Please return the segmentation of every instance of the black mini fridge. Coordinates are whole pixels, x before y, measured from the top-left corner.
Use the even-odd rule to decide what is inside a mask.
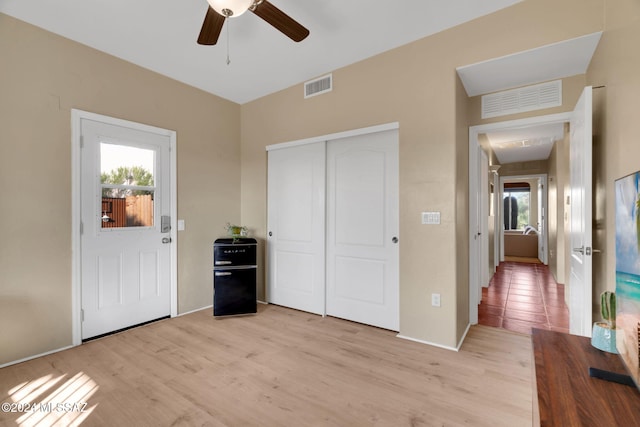
[[[257,241],[252,238],[222,238],[215,241],[213,247],[213,284],[214,288],[213,307],[213,316],[225,316],[249,314],[255,314],[257,310],[256,277],[257,263]]]

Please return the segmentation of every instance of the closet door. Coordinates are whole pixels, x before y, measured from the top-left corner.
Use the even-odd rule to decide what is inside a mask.
[[[267,299],[271,303],[324,315],[325,310],[325,167],[325,142],[311,144],[268,151],[268,235],[267,239],[268,271]]]
[[[327,309],[326,314],[397,331],[399,326],[398,175],[398,130],[392,130],[329,141],[327,145]]]

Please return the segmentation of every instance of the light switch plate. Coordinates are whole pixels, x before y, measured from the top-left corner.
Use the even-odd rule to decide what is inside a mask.
[[[432,306],[436,307],[440,307],[441,305],[440,293],[433,293],[432,296]]]
[[[430,224],[428,225],[440,224],[440,212],[422,212],[422,224]]]
[[[178,219],[177,223],[177,227],[178,231],[184,231],[185,229],[185,224],[184,220]]]

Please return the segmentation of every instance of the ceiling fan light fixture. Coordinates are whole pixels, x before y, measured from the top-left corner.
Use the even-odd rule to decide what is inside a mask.
[[[210,6],[217,12],[221,15],[227,17],[235,17],[239,16],[248,10],[253,4],[253,0],[207,0]]]

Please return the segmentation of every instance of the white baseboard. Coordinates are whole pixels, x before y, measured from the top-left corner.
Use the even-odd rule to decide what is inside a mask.
[[[464,342],[465,339],[470,329],[471,325],[471,323],[468,323],[466,328],[457,346],[457,350],[455,351],[459,351]]]
[[[187,312],[181,313],[179,313],[177,317],[178,317],[190,314],[204,310],[211,309],[213,308],[213,305],[208,305],[210,306],[207,306],[192,310]]]
[[[62,351],[75,347],[74,345],[64,347],[35,355],[34,355],[21,359],[13,361],[0,365],[0,369],[16,364],[24,362],[44,356],[45,356]]]
[[[459,352],[460,349],[470,329],[471,324],[468,324],[462,337],[456,347],[447,346],[436,343],[430,342],[431,341],[422,340],[398,334],[395,336],[399,338],[432,346],[452,351]]]
[[[452,351],[458,351],[458,349],[454,347],[442,345],[437,343],[429,342],[431,341],[422,340],[398,334],[396,337],[399,338],[419,343],[436,347]]]

